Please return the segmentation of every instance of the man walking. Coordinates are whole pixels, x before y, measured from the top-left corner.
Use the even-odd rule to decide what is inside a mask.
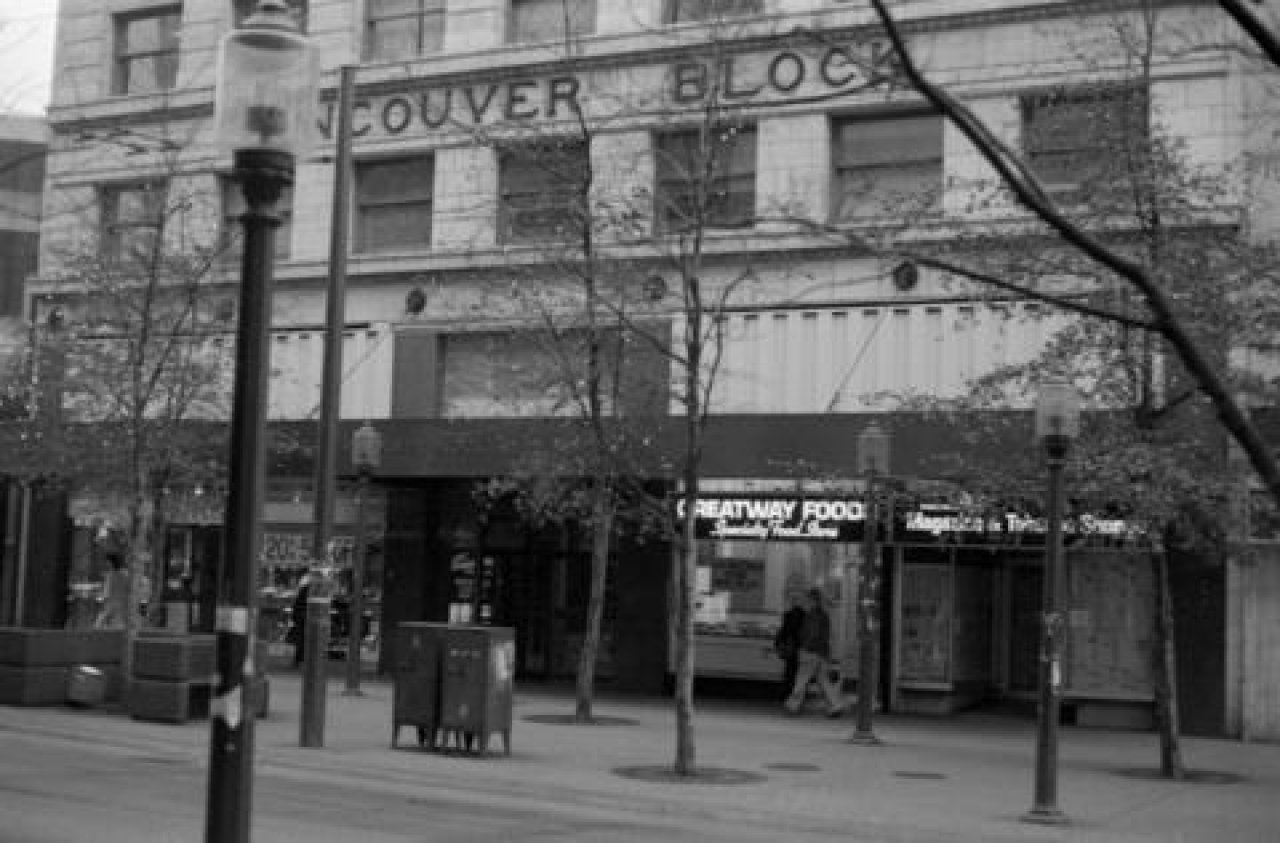
[[[830,645],[831,625],[829,616],[824,606],[824,597],[820,588],[811,588],[806,595],[805,615],[800,634],[797,672],[791,694],[783,705],[789,713],[796,714],[801,710],[809,682],[816,679],[826,699],[828,717],[838,717],[844,712],[844,703],[838,687],[831,677]]]

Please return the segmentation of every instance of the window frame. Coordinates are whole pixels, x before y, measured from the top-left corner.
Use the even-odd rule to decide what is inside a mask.
[[[126,233],[150,229],[153,237],[160,238],[164,232],[164,222],[170,185],[168,180],[163,178],[151,178],[100,184],[97,189],[99,209],[99,252],[106,261],[115,263],[124,260],[132,255],[125,255]],[[149,213],[125,220],[121,219],[122,198],[132,193],[144,198],[143,206],[151,205]]]
[[[541,159],[536,150],[537,144],[512,144],[498,149],[498,241],[503,244],[517,245],[541,242],[567,242],[587,224],[585,209],[581,205],[581,191],[590,171],[590,150],[585,140],[576,138],[554,139],[567,146],[554,160]],[[510,167],[521,162],[533,167],[544,183],[516,190],[509,184],[513,175]],[[516,231],[518,214],[527,212],[550,219],[548,223]],[[548,196],[548,201],[524,208],[516,207],[520,204],[512,200],[519,196]],[[568,167],[574,163],[573,156],[581,166],[582,181],[573,182]],[[568,148],[576,150],[576,156],[569,155]],[[568,185],[563,191],[556,188],[560,185]]]
[[[872,174],[907,170],[936,163],[937,179],[937,192],[928,206],[912,209],[927,213],[942,213],[942,195],[945,185],[945,154],[944,143],[945,121],[943,115],[928,109],[913,108],[897,110],[839,114],[832,115],[830,119],[832,195],[830,217],[833,222],[857,222],[876,216],[875,210],[860,212],[844,212],[846,191],[843,186],[857,173]],[[841,138],[844,130],[858,124],[883,126],[897,122],[918,121],[929,118],[936,124],[937,138],[936,155],[922,156],[905,156],[899,159],[870,163],[847,163]]]
[[[352,249],[356,254],[375,255],[402,252],[425,252],[431,250],[435,210],[435,194],[436,157],[433,152],[419,152],[390,156],[370,158],[355,162],[352,195]],[[371,247],[363,227],[370,210],[396,208],[425,207],[425,224],[422,240],[411,243],[398,242]],[[415,163],[420,166],[429,167],[428,188],[425,197],[421,195],[378,199],[367,196],[362,190],[367,184],[369,170],[381,166],[391,166]]]
[[[686,215],[676,215],[671,212],[678,207],[690,207],[690,203],[677,201],[683,198],[692,199],[690,189],[695,182],[684,174],[689,169],[683,161],[674,173],[670,172],[676,165],[672,147],[681,138],[697,139],[702,130],[698,128],[674,128],[655,132],[653,143],[655,157],[653,221],[656,233],[671,234],[689,230],[692,224]],[[723,193],[730,208],[718,213],[714,207],[715,198],[710,196],[703,225],[708,229],[744,229],[754,227],[759,175],[758,142],[759,130],[755,122],[740,126],[719,126],[709,130],[715,132],[734,131],[737,138],[749,134],[751,146],[750,187],[741,201],[747,208],[745,219],[720,215],[734,206],[732,185],[735,181],[749,177],[747,173],[712,173],[709,193]],[[736,149],[728,148],[727,159],[731,168]],[[717,185],[730,185],[729,190],[717,189]],[[673,192],[672,186],[683,186],[681,190]]]
[[[665,0],[663,12],[663,22],[668,25],[693,24],[706,24],[718,21],[740,20],[767,14],[767,0],[718,0],[720,6],[708,8],[709,0]],[[754,7],[746,10],[737,10],[738,5],[749,5]],[[707,14],[689,14],[691,12],[704,10]],[[692,9],[686,4],[693,4]]]
[[[573,40],[593,35],[597,32],[599,9],[597,0],[524,0],[522,2],[537,3],[549,2],[563,9],[563,4],[575,2],[589,4],[586,16],[586,24],[580,29],[571,29],[567,32],[563,31],[563,15],[557,19],[557,34],[551,38],[525,36],[517,31],[517,23],[519,16],[517,9],[522,0],[509,0],[507,11],[506,34],[505,43],[512,45],[547,43]],[[570,23],[577,22],[582,16],[569,15]]]
[[[361,48],[363,57],[371,61],[386,61],[438,54],[443,52],[448,22],[448,0],[416,0],[417,10],[374,16],[375,0],[366,0],[364,7],[364,16]],[[415,21],[414,31],[416,46],[411,52],[385,53],[375,50],[375,35],[378,25],[405,21]],[[438,21],[438,28],[428,27],[428,19]],[[427,35],[432,35],[432,43],[427,43]]]
[[[128,95],[154,93],[172,90],[177,87],[181,42],[182,8],[181,4],[170,4],[118,13],[112,16],[113,34],[112,55],[111,90],[112,95]],[[154,20],[159,21],[166,18],[174,18],[171,41],[154,48],[134,51],[129,49],[128,38],[130,26],[138,22]],[[163,65],[164,73],[156,73],[155,87],[139,88],[132,83],[135,78],[132,69],[135,63],[161,59],[170,56],[171,62]]]
[[[1025,94],[1020,97],[1020,149],[1030,170],[1041,182],[1047,193],[1066,201],[1083,201],[1084,183],[1097,175],[1084,173],[1092,160],[1099,169],[1116,151],[1105,132],[1084,132],[1076,136],[1072,144],[1044,144],[1044,140],[1055,136],[1053,131],[1036,130],[1037,115],[1046,115],[1062,106],[1091,109],[1095,119],[1083,121],[1050,116],[1040,118],[1045,123],[1077,127],[1101,125],[1099,109],[1109,109],[1108,117],[1125,119],[1140,114],[1140,130],[1145,138],[1151,138],[1151,94],[1139,85],[1116,83],[1108,84],[1057,87]],[[1056,178],[1055,173],[1072,170],[1081,174],[1070,181]],[[1056,159],[1058,164],[1046,164]]]

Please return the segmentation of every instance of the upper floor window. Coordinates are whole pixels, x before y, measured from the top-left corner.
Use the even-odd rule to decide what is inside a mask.
[[[181,21],[181,6],[167,6],[159,8],[124,14],[115,16],[114,61],[112,91],[116,94],[133,94],[167,90],[176,86],[179,48],[178,34]]]
[[[108,261],[131,261],[144,264],[152,264],[164,229],[167,195],[167,183],[161,180],[135,183],[106,185],[100,191],[100,236],[101,256]]]
[[[1092,181],[1097,189],[1117,183],[1122,174],[1114,168],[1126,157],[1126,150],[1149,150],[1148,100],[1145,91],[1139,87],[1115,85],[1069,91],[1058,91],[1027,96],[1023,101],[1023,148],[1032,171],[1050,193],[1067,194],[1079,191]]]
[[[663,231],[681,231],[700,226],[729,227],[750,225],[755,215],[756,135],[755,127],[730,127],[720,126],[704,131],[694,130],[666,133],[658,136],[655,143],[657,183],[655,193],[655,218],[657,227]]]
[[[446,12],[446,0],[367,0],[364,51],[368,59],[391,59],[439,53],[443,48]]]
[[[428,154],[411,157],[360,162],[355,169],[355,251],[367,253],[394,251],[421,251],[430,248],[431,236],[434,177],[434,158]]]
[[[503,242],[565,241],[579,231],[584,223],[582,192],[589,166],[587,145],[579,141],[548,139],[544,142],[511,147],[502,151],[499,160],[500,218],[499,222],[500,238]]]
[[[667,0],[666,15],[667,22],[674,23],[705,21],[712,21],[720,19],[745,17],[764,13],[764,0]]]
[[[942,119],[938,115],[916,113],[842,119],[834,125],[833,154],[835,173],[835,194],[832,206],[833,217],[837,219],[865,218],[880,215],[935,210],[939,209],[943,180]]]
[[[596,24],[596,0],[511,0],[509,33],[508,42],[513,43],[527,43],[561,41],[594,33]]]

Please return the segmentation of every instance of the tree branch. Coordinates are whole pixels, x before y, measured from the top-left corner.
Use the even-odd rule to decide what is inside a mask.
[[[1280,505],[1280,470],[1268,447],[1249,417],[1233,398],[1227,385],[1183,325],[1157,279],[1142,266],[1107,247],[1065,217],[1045,194],[1034,174],[965,107],[945,91],[928,80],[914,62],[897,25],[882,0],[870,0],[899,58],[903,72],[922,95],[961,130],[988,163],[995,169],[1021,202],[1068,243],[1074,246],[1087,256],[1131,283],[1146,299],[1154,319],[1155,329],[1170,345],[1190,374],[1213,404],[1222,424],[1238,443],[1276,502]]]

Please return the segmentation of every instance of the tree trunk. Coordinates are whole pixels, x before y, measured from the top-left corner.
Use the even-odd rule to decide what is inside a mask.
[[[1162,551],[1152,551],[1151,557],[1155,588],[1155,642],[1153,680],[1155,713],[1160,743],[1160,775],[1180,781],[1185,775],[1179,740],[1180,727],[1176,691],[1176,655],[1173,614],[1168,571],[1168,555]]]
[[[139,630],[141,588],[146,572],[154,558],[154,503],[145,486],[134,496],[130,518],[130,531],[126,553],[127,595],[121,665],[123,681],[127,684],[132,676],[132,642]]]
[[[696,596],[697,543],[695,534],[698,481],[695,461],[686,468],[683,494],[685,507],[680,530],[675,568],[676,615],[675,624],[676,640],[675,703],[676,725],[676,755],[674,768],[677,775],[690,776],[696,773],[696,755],[694,725],[694,655],[693,624]],[[690,435],[696,435],[691,428]]]
[[[584,633],[577,671],[575,721],[588,724],[592,719],[592,708],[595,671],[600,643],[614,516],[611,487],[604,480],[595,483],[592,524],[593,533],[590,590]]]

